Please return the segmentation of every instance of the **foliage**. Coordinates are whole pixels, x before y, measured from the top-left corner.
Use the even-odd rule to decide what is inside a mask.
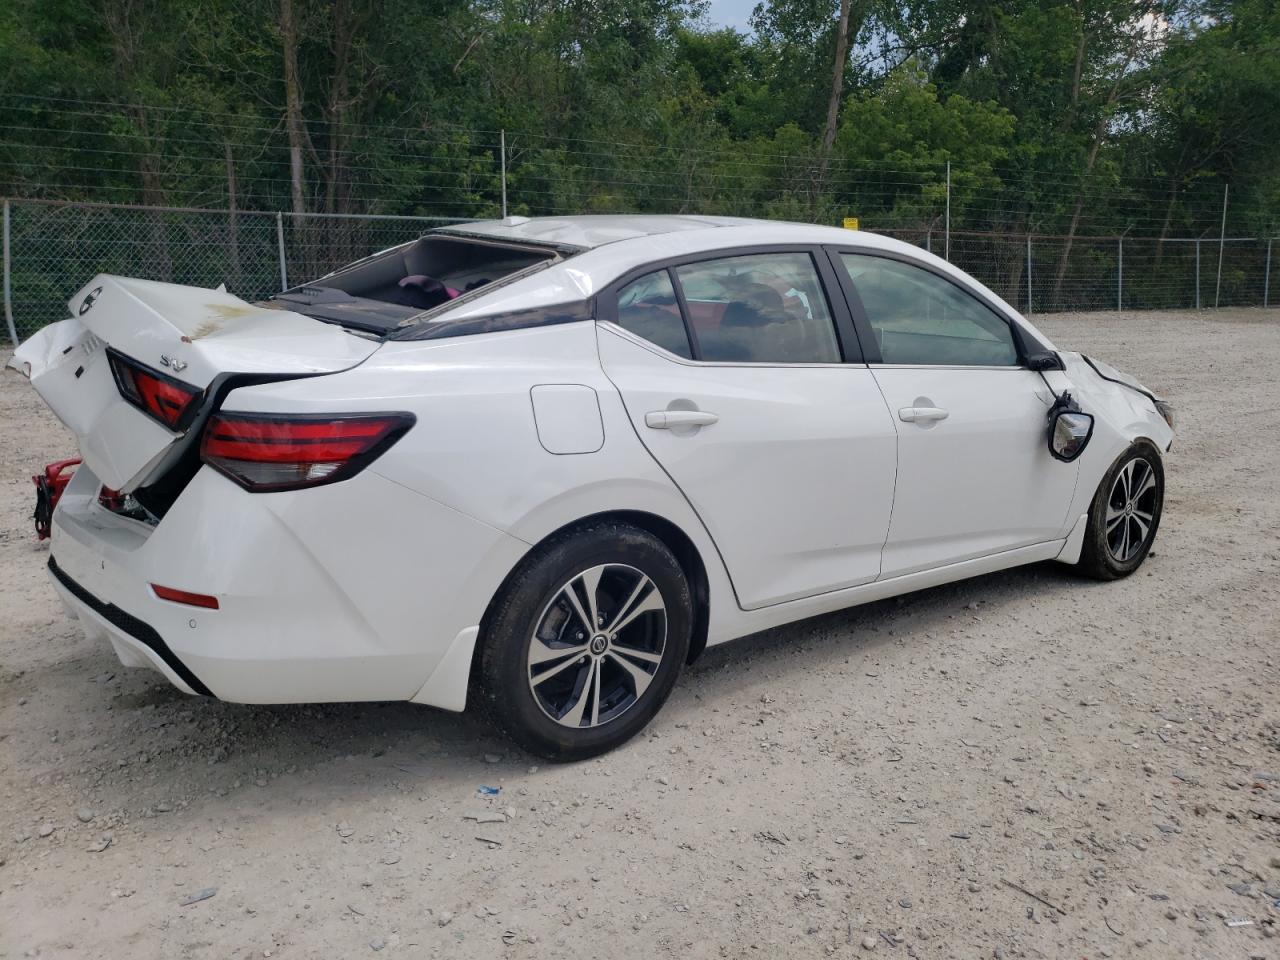
[[[428,4],[393,4],[385,0],[11,0],[0,8],[0,190],[10,196],[257,209],[489,216],[501,209],[499,130],[506,130],[509,210],[514,213],[673,211],[762,215],[828,221],[856,214],[869,226],[930,229],[944,212],[950,163],[952,226],[1092,235],[1170,236],[1201,233],[1217,224],[1224,185],[1230,184],[1235,232],[1270,232],[1280,225],[1280,171],[1273,146],[1280,137],[1280,7],[1266,0],[849,0],[851,46],[834,145],[825,151],[822,136],[832,77],[839,0],[779,0],[757,6],[750,34],[709,25],[702,5],[674,0],[436,0]]]

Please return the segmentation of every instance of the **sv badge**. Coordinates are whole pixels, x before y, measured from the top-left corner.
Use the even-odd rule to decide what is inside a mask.
[[[160,359],[161,365],[171,370],[176,373],[180,372],[188,366],[187,362],[177,358],[166,355],[161,355]]]

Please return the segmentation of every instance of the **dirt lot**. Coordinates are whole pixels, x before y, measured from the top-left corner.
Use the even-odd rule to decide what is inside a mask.
[[[401,704],[257,708],[184,698],[151,673],[123,670],[105,644],[86,642],[56,601],[28,521],[31,468],[71,452],[70,439],[19,377],[5,376],[0,394],[0,957],[766,957],[883,955],[921,957],[1280,957],[1280,388],[1280,310],[1211,314],[1082,315],[1041,318],[1056,343],[1103,356],[1174,399],[1182,421],[1170,463],[1165,519],[1152,557],[1134,578],[1109,585],[1081,581],[1056,563],[1002,573],[793,625],[710,651],[685,677],[649,733],[611,756],[574,766],[536,765],[469,718]],[[502,788],[496,800],[476,796],[481,784]]]

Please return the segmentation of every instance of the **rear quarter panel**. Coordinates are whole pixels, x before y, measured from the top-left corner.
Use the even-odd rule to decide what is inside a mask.
[[[293,413],[409,411],[418,419],[414,428],[366,470],[521,541],[527,549],[563,527],[590,516],[611,511],[637,511],[658,515],[682,529],[698,550],[708,571],[713,625],[719,613],[730,616],[738,607],[715,547],[692,508],[639,442],[618,393],[600,369],[594,321],[429,341],[389,341],[360,367],[335,375],[239,389],[228,395],[224,410]],[[535,421],[533,388],[548,385],[573,385],[595,393],[604,440],[588,452],[566,454],[549,451]],[[421,611],[444,632],[479,622],[489,601],[515,565],[509,556],[496,555],[481,562],[472,572],[465,591],[450,600],[451,612],[442,618],[439,608]],[[406,535],[395,516],[388,516],[379,536],[394,539]],[[427,539],[417,545],[422,552],[450,551],[451,544]],[[410,572],[392,571],[387,575],[411,578]]]

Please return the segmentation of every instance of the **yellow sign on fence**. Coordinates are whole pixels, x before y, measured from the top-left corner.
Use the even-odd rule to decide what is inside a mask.
[[[843,228],[851,230],[859,230],[859,219],[856,217],[843,217]]]

